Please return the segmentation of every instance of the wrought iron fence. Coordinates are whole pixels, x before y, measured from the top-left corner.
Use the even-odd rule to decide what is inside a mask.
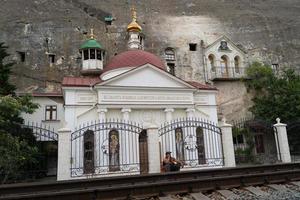
[[[36,138],[37,141],[58,141],[58,135],[54,130],[54,128],[52,128],[49,126],[41,124],[41,123],[28,122],[25,124],[21,124],[19,125],[23,128],[26,128],[31,129],[31,130]]]
[[[194,118],[186,118],[182,119],[177,119],[167,123],[163,124],[159,130],[159,134],[161,143],[161,156],[164,156],[166,152],[172,152],[172,156],[184,163],[184,168],[189,168],[215,166],[221,166],[224,164],[223,155],[222,140],[222,136],[221,129],[214,123],[204,119]]]
[[[248,164],[267,164],[280,162],[281,159],[280,154],[280,148],[278,144],[278,138],[277,129],[272,124],[260,119],[248,118],[244,118],[237,121],[231,122],[233,125],[233,138],[235,153],[235,157],[237,165]],[[239,140],[242,136],[243,140]]]
[[[97,121],[81,125],[71,135],[71,155],[72,159],[71,168],[71,177],[74,177],[90,175],[112,174],[131,173],[140,173],[140,160],[146,161],[141,156],[139,151],[140,145],[139,141],[143,141],[140,137],[143,128],[138,124],[126,121],[112,120],[105,121]],[[144,167],[146,163],[142,163]]]

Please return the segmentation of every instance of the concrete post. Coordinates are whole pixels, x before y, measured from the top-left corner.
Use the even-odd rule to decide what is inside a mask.
[[[57,179],[58,181],[63,180],[69,180],[71,177],[71,130],[68,128],[62,128],[58,130],[58,160],[57,175]]]
[[[120,111],[123,113],[123,120],[125,121],[129,121],[130,117],[130,115],[129,115],[131,111],[131,109],[129,108],[124,108]]]
[[[159,142],[158,127],[155,125],[149,125],[147,129],[147,133],[148,155],[149,173],[160,173],[160,159]]]
[[[227,167],[234,167],[236,166],[235,159],[234,148],[233,144],[232,129],[232,125],[226,123],[226,121],[224,117],[222,121],[222,122],[219,123],[222,133],[222,140],[224,159],[224,166]]]
[[[287,135],[286,124],[280,123],[280,119],[278,118],[276,119],[277,123],[273,125],[277,130],[277,137],[276,135],[276,131],[274,132],[275,136],[275,140],[277,144],[276,143],[277,151],[278,155],[280,156],[281,160],[283,163],[287,163],[291,162],[291,158],[290,153],[288,139]]]

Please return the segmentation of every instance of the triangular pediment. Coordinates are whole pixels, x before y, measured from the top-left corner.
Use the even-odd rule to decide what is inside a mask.
[[[181,88],[183,89],[194,88],[194,87],[182,80],[170,74],[169,73],[150,64],[145,65],[126,72],[122,74],[105,81],[97,85],[107,86],[111,86],[132,87],[139,87],[172,88]]]
[[[208,51],[213,48],[219,48],[221,40],[222,41],[226,41],[228,44],[228,46],[230,50],[234,50],[238,51],[243,54],[246,54],[245,50],[244,50],[235,44],[234,42],[224,35],[222,36],[212,43],[205,48],[205,51]]]

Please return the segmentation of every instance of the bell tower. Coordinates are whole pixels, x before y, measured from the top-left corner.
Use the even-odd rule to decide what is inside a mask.
[[[142,29],[140,25],[137,22],[137,17],[136,10],[133,6],[131,9],[132,19],[131,23],[127,26],[128,40],[128,49],[144,49],[144,37],[142,33]]]
[[[105,51],[102,47],[100,43],[96,40],[93,29],[91,29],[91,32],[88,40],[85,41],[80,47],[80,51],[82,58],[82,63],[81,74],[86,75],[95,75],[100,74],[103,69],[103,64],[105,53]]]

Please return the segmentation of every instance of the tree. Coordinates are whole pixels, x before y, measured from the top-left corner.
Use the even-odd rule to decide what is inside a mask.
[[[6,59],[9,55],[6,51],[8,47],[3,44],[5,43],[0,43],[0,86],[1,84],[0,91],[0,95],[4,95],[13,94],[16,88],[15,86],[9,83],[9,77],[11,73],[11,67],[15,64],[11,62],[9,63],[5,63],[5,57]]]
[[[283,122],[287,122],[295,120],[300,118],[300,76],[295,73],[293,69],[286,69],[279,75],[274,74],[270,66],[265,65],[255,62],[247,69],[247,74],[250,79],[245,82],[249,90],[253,92],[254,96],[252,100],[254,104],[249,110],[253,113],[255,117],[263,119],[269,122],[274,122],[278,116]]]
[[[9,57],[6,51],[7,47],[2,43],[0,43],[0,118],[0,182],[4,183],[9,179],[17,179],[21,173],[38,163],[39,154],[36,140],[31,130],[22,127],[23,120],[21,116],[21,112],[29,113],[33,113],[36,108],[38,108],[38,105],[32,102],[32,97],[28,96],[28,95],[20,97],[15,95],[15,86],[9,83],[9,79],[13,63],[6,63],[5,58]]]
[[[1,184],[5,183],[9,179],[18,179],[24,174],[24,170],[28,168],[28,165],[33,165],[38,163],[37,157],[38,153],[37,147],[29,145],[26,140],[23,140],[18,137],[14,137],[11,135],[0,131],[0,170]]]

